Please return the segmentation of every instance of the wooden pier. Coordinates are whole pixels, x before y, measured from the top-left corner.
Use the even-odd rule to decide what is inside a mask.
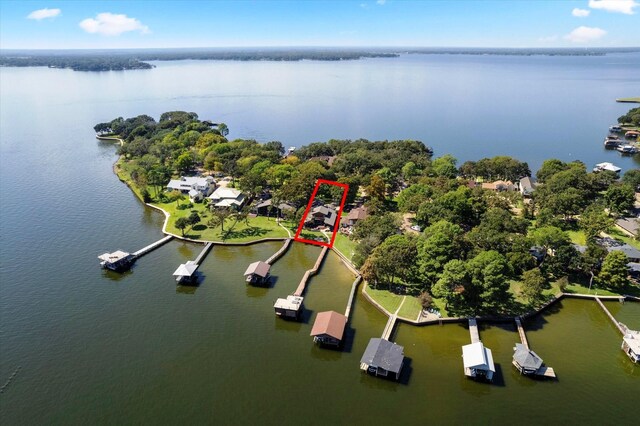
[[[522,322],[521,317],[516,317],[515,321],[518,333],[522,344],[530,356],[521,359],[524,364],[521,364],[517,361],[520,360],[521,349],[518,349],[518,344],[516,344],[514,356],[512,363],[520,372],[522,374],[531,374],[548,378],[557,378],[553,368],[544,365],[542,360],[536,353],[532,351],[529,345]],[[530,363],[531,361],[538,362],[532,369]]]
[[[344,316],[347,317],[347,321],[348,321],[355,296],[356,290],[358,286],[362,279],[363,278],[359,275],[358,275],[352,285],[352,286],[349,298],[347,304]]]
[[[477,343],[481,341],[480,338],[477,323],[476,318],[470,318],[468,319],[469,327],[469,334],[470,332],[471,343]]]
[[[204,258],[209,252],[213,246],[213,243],[209,242],[205,246],[201,252],[193,262],[199,266],[199,265],[202,261]]]
[[[381,338],[387,340],[389,340],[396,323],[398,317],[397,316],[397,312],[389,317],[388,321],[382,333]]]
[[[528,349],[530,349],[522,323],[520,318],[516,316],[515,320],[517,328],[520,338],[522,344]]]
[[[167,235],[161,239],[137,251],[132,254],[136,259],[150,252],[163,245],[172,239],[173,239],[173,235]]]
[[[293,294],[293,296],[302,296],[305,290],[307,282],[308,282],[309,278],[317,273],[324,258],[328,250],[328,247],[324,247],[321,252],[313,268],[306,271],[296,290]]]
[[[266,263],[270,265],[271,265],[275,262],[286,252],[290,245],[293,240],[290,238],[288,238],[280,249],[275,253],[268,259],[264,262]]]
[[[599,297],[595,297],[596,302],[597,302],[613,323],[619,331],[623,336],[627,333],[628,330],[626,326],[625,326],[615,319],[615,318],[606,307],[602,302]]]

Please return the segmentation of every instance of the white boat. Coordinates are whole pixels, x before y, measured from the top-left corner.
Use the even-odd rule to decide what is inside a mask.
[[[622,131],[622,127],[618,125],[613,125],[609,127],[609,130],[612,132],[620,132]]]
[[[631,145],[621,145],[623,146],[619,146],[615,149],[617,150],[622,154],[633,154],[637,153],[638,149]]]

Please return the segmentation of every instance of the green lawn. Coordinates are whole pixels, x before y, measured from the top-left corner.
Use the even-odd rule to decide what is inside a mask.
[[[190,215],[192,211],[196,211],[201,217],[201,222],[190,229],[186,229],[184,235],[185,237],[197,240],[224,242],[246,242],[258,239],[267,238],[288,238],[286,230],[279,226],[274,218],[268,218],[260,216],[248,219],[247,221],[236,221],[236,218],[232,216],[224,222],[224,232],[220,226],[211,229],[205,225],[213,215],[203,203],[194,203],[192,207],[184,209],[180,209],[175,201],[170,203],[153,203],[153,205],[161,208],[170,214],[170,218],[167,225],[167,231],[181,236],[183,232],[175,227],[176,220],[181,217],[186,217]],[[182,205],[187,204],[183,200]]]
[[[346,236],[342,234],[338,233],[336,236],[334,243],[334,247],[342,253],[346,257],[350,260],[352,260],[355,249],[357,243],[351,240]]]
[[[373,299],[389,312],[393,314],[397,310],[401,303],[404,296],[394,294],[386,290],[380,289],[373,289],[367,285],[365,287],[365,292]]]
[[[587,245],[586,236],[582,230],[578,230],[580,231],[566,231],[572,243],[579,245],[585,246]]]
[[[415,320],[422,309],[421,303],[418,298],[411,296],[407,296],[398,314],[399,316],[413,320]]]

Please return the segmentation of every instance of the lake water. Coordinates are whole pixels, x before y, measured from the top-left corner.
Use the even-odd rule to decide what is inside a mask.
[[[201,266],[206,278],[197,288],[176,287],[171,274],[178,264],[197,255],[199,247],[174,241],[139,260],[131,272],[120,276],[99,270],[96,255],[117,248],[133,251],[161,237],[162,215],[143,206],[112,173],[116,147],[95,141],[91,126],[100,121],[146,113],[157,117],[166,110],[183,109],[229,125],[232,136],[281,141],[287,146],[334,138],[419,139],[434,147],[437,156],[449,151],[462,160],[507,153],[529,162],[534,171],[544,158],[580,159],[589,165],[609,160],[628,170],[638,164],[601,148],[607,126],[633,105],[612,102],[617,97],[637,95],[640,90],[640,54],[590,57],[409,56],[348,62],[167,62],[150,71],[87,73],[42,68],[0,69],[0,386],[18,371],[0,396],[0,416],[4,424],[81,423],[403,423],[519,423],[564,422],[632,424],[640,373],[619,350],[620,337],[594,302],[570,300],[527,324],[531,345],[559,374],[559,382],[534,382],[518,375],[509,362],[517,335],[512,327],[492,326],[480,331],[500,367],[494,386],[464,380],[459,347],[469,342],[467,328],[457,325],[418,328],[400,324],[395,337],[411,360],[401,383],[393,383],[362,375],[357,366],[369,338],[381,334],[386,319],[363,299],[357,298],[344,353],[315,348],[309,335],[314,314],[325,309],[343,311],[353,277],[334,255],[329,255],[319,275],[310,281],[306,301],[308,322],[300,324],[280,321],[273,315],[272,301],[291,292],[320,249],[296,243],[274,267],[275,285],[265,290],[245,286],[241,275],[248,262],[269,257],[280,246],[275,242],[243,248],[215,248]],[[618,317],[630,327],[638,323],[637,304],[614,305]]]

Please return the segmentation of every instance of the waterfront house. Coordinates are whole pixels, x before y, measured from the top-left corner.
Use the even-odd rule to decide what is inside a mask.
[[[246,282],[254,284],[262,284],[268,281],[270,274],[270,269],[271,265],[265,262],[258,261],[250,264],[246,270],[244,274]]]
[[[194,261],[189,260],[185,264],[181,264],[172,275],[176,278],[177,283],[193,283],[197,279],[197,275],[195,273],[198,267],[198,265]]]
[[[491,350],[488,348],[484,347],[483,343],[478,341],[478,342],[469,344],[462,347],[463,357],[464,374],[469,377],[474,378],[483,378],[489,381],[493,380],[493,374],[496,372]]]
[[[527,375],[534,374],[543,366],[543,360],[534,352],[521,343],[515,343],[513,359],[512,364],[519,370],[521,374]]]
[[[640,231],[640,219],[633,217],[626,217],[619,219],[615,222],[616,226],[624,232],[634,238]]]
[[[628,244],[621,244],[623,245],[611,246],[607,246],[606,248],[608,252],[615,251],[621,251],[627,256],[628,262],[640,263],[640,251],[634,247]]]
[[[166,188],[168,191],[177,190],[184,194],[188,194],[190,199],[192,202],[199,201],[213,192],[216,186],[214,179],[210,176],[204,177],[193,176],[195,177],[182,176],[180,179],[171,179]]]
[[[318,206],[314,207],[308,215],[305,221],[305,225],[311,227],[323,226],[327,226],[333,228],[336,222],[337,214],[336,210],[330,207],[326,206]]]
[[[529,198],[532,196],[534,189],[534,185],[531,178],[529,177],[522,177],[519,182],[520,192],[524,198]]]
[[[290,295],[285,298],[278,298],[275,303],[274,307],[276,315],[282,318],[291,319],[298,319],[302,309],[304,297],[300,296]]]
[[[347,317],[334,311],[319,312],[318,314],[312,328],[310,335],[314,337],[314,342],[327,345],[339,346],[342,340],[347,320]]]
[[[308,161],[315,161],[326,162],[329,167],[331,167],[337,157],[335,156],[331,156],[323,155],[321,156],[317,156],[309,158]]]
[[[482,189],[490,190],[498,192],[509,191],[516,191],[516,186],[510,181],[497,180],[499,181],[492,182],[482,183]]]
[[[358,222],[367,218],[368,216],[368,210],[365,206],[361,206],[351,210],[343,220],[342,223],[347,226],[355,226]]]
[[[629,357],[634,363],[640,363],[640,331],[634,331],[630,330],[624,335],[621,348]]]
[[[404,359],[403,346],[398,345],[382,338],[371,338],[369,343],[361,359],[361,369],[377,376],[390,377],[398,380],[404,363]]]
[[[295,212],[296,208],[287,203],[281,203],[276,207],[272,206],[272,199],[268,199],[257,204],[253,209],[254,213],[259,216],[268,216],[272,215],[275,210],[276,217],[283,217],[284,212]]]
[[[105,253],[97,257],[101,260],[100,266],[103,268],[115,271],[121,271],[128,268],[132,264],[134,260],[134,256],[127,252],[120,250],[118,250],[112,253]]]
[[[218,187],[209,197],[209,198],[214,206],[220,208],[231,208],[236,210],[240,210],[244,204],[246,200],[245,196],[242,192],[238,190],[233,188],[223,187]]]

